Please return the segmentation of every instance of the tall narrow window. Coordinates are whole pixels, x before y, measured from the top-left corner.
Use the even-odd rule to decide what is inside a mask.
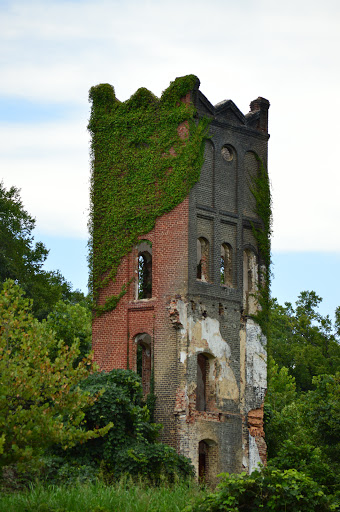
[[[219,472],[218,451],[218,446],[216,442],[210,439],[206,439],[200,441],[198,445],[198,475],[200,483],[209,483],[213,484],[216,483],[216,476]]]
[[[231,244],[223,243],[221,246],[220,274],[220,281],[222,285],[226,285],[232,288],[233,284],[232,253],[232,249],[230,245]]]
[[[150,391],[151,367],[151,337],[146,333],[136,335],[135,340],[137,344],[136,353],[136,372],[140,377],[142,381],[143,392],[146,396]]]
[[[205,441],[201,441],[200,443],[199,441],[199,466],[198,470],[199,482],[201,483],[205,483],[207,478],[208,454],[208,449],[209,449],[207,444]]]
[[[142,242],[138,247],[138,278],[136,298],[139,299],[148,299],[152,297],[152,250],[151,245],[147,242]]]
[[[206,411],[207,407],[207,382],[208,362],[208,358],[203,354],[198,354],[197,359],[197,377],[196,400],[196,410],[201,411]]]
[[[209,242],[205,238],[201,237],[197,239],[197,271],[196,275],[197,279],[201,280],[206,282],[209,281]]]
[[[245,309],[248,314],[252,314],[255,313],[256,307],[256,298],[254,294],[257,290],[258,282],[258,270],[257,259],[256,255],[254,251],[250,249],[245,249],[243,256],[243,284],[244,306]]]

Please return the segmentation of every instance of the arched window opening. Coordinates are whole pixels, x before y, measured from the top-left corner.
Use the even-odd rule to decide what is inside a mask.
[[[222,285],[226,285],[230,287],[234,286],[233,285],[232,264],[232,249],[230,245],[231,244],[223,243],[221,246],[220,274],[220,281]]]
[[[199,463],[198,474],[200,483],[205,483],[206,481],[207,474],[208,452],[208,446],[206,442],[202,440],[199,444]]]
[[[196,400],[196,410],[201,411],[207,411],[207,391],[209,364],[208,358],[203,354],[198,354],[197,359],[197,377]]]
[[[136,299],[148,299],[152,297],[152,250],[151,245],[147,242],[142,242],[138,247],[138,274],[137,295]]]
[[[200,280],[205,282],[209,281],[209,242],[205,238],[201,237],[197,239],[197,272],[196,277]]]
[[[136,354],[136,372],[140,377],[142,381],[143,392],[146,396],[150,391],[151,369],[151,338],[149,334],[144,333],[136,336],[134,341],[137,343]]]
[[[254,294],[257,290],[258,280],[258,270],[257,259],[256,255],[254,251],[250,249],[245,249],[243,256],[243,280],[244,302],[244,306],[246,310],[249,314],[255,313],[256,305],[256,298]]]
[[[216,442],[208,439],[206,439],[199,442],[198,449],[198,478],[201,483],[207,483],[214,484],[216,481],[217,475],[219,471],[218,456],[218,446]]]

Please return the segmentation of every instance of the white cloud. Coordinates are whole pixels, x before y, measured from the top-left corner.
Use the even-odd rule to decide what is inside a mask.
[[[245,114],[250,101],[260,95],[271,101],[269,155],[270,173],[273,186],[274,220],[273,248],[289,250],[340,250],[340,240],[335,236],[340,210],[337,194],[340,174],[335,167],[337,160],[337,121],[340,109],[338,95],[340,76],[338,65],[340,3],[336,0],[287,0],[283,4],[266,0],[245,0],[241,2],[213,0],[207,5],[204,1],[157,0],[41,1],[12,0],[3,11],[0,20],[0,42],[2,46],[0,95],[40,102],[78,104],[82,113],[77,122],[71,119],[43,124],[0,124],[1,153],[0,162],[6,186],[14,184],[22,188],[22,195],[26,208],[37,217],[39,229],[86,236],[86,211],[88,200],[88,139],[86,127],[89,108],[87,97],[89,88],[97,83],[108,82],[113,84],[118,98],[125,101],[138,87],[145,86],[158,95],[176,77],[193,72],[200,78],[202,91],[213,104],[230,97]]]
[[[57,124],[50,123],[34,125],[0,125],[0,138],[5,149],[0,156],[0,166],[2,170],[2,178],[7,189],[13,185],[21,189],[21,195],[24,205],[28,212],[37,219],[37,227],[40,231],[58,235],[81,237],[87,238],[87,221],[90,165],[89,160],[89,138],[84,125],[77,123],[63,123]]]

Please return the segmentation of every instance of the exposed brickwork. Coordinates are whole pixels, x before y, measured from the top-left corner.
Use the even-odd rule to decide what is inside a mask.
[[[258,304],[249,300],[249,264],[244,255],[252,254],[251,267],[253,283],[262,264],[252,229],[252,223],[260,222],[254,213],[254,200],[249,189],[249,178],[258,172],[254,152],[267,164],[267,128],[269,103],[261,97],[251,103],[251,113],[244,116],[230,100],[213,107],[200,91],[195,90],[181,101],[194,101],[199,114],[212,118],[210,129],[211,139],[207,141],[200,181],[195,185],[186,199],[170,212],[157,219],[155,228],[140,238],[152,243],[152,298],[137,300],[138,251],[135,247],[122,261],[115,281],[101,291],[99,302],[120,291],[122,285],[135,277],[115,310],[95,319],[93,323],[93,345],[96,360],[102,369],[123,368],[137,369],[137,335],[145,333],[150,336],[155,381],[156,405],[156,421],[163,423],[162,440],[190,458],[198,471],[203,465],[206,478],[212,481],[220,471],[238,472],[245,469],[250,471],[260,461],[265,462],[262,404],[266,385],[265,364],[265,341],[258,327],[247,315],[253,313]],[[184,123],[177,128],[183,142],[189,136],[188,125]],[[221,254],[224,254],[225,278],[221,280]],[[198,245],[198,239],[207,241],[207,248]],[[202,391],[205,395],[199,406],[197,398]],[[201,275],[198,275],[198,262],[201,262]]]

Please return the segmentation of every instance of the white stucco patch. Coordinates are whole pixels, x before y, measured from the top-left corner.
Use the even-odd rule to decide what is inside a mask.
[[[246,378],[247,384],[259,390],[267,389],[267,363],[266,340],[265,336],[262,333],[261,329],[252,319],[248,319],[246,325]]]
[[[183,351],[181,351],[180,354],[180,362],[184,364],[186,360],[187,356],[187,353]]]
[[[207,343],[213,354],[218,358],[223,358],[221,357],[230,358],[231,356],[231,351],[230,347],[226,341],[222,337],[220,331],[220,325],[218,320],[208,317],[201,320],[197,320],[202,324],[202,339],[206,340]]]
[[[220,324],[218,320],[210,317],[195,319],[192,314],[188,314],[191,310],[189,305],[181,300],[176,300],[176,306],[181,326],[180,330],[182,341],[182,349],[179,354],[180,362],[184,364],[187,360],[188,356],[203,352],[210,354],[214,359],[214,363],[210,365],[210,380],[216,383],[216,400],[221,403],[223,399],[239,400],[239,387],[233,371],[230,364],[231,352],[230,346],[222,336],[220,330]],[[185,350],[183,350],[189,339],[189,353]]]
[[[259,464],[263,463],[262,462],[260,457],[258,448],[256,442],[255,437],[254,437],[249,434],[249,473],[257,469],[259,469]]]

